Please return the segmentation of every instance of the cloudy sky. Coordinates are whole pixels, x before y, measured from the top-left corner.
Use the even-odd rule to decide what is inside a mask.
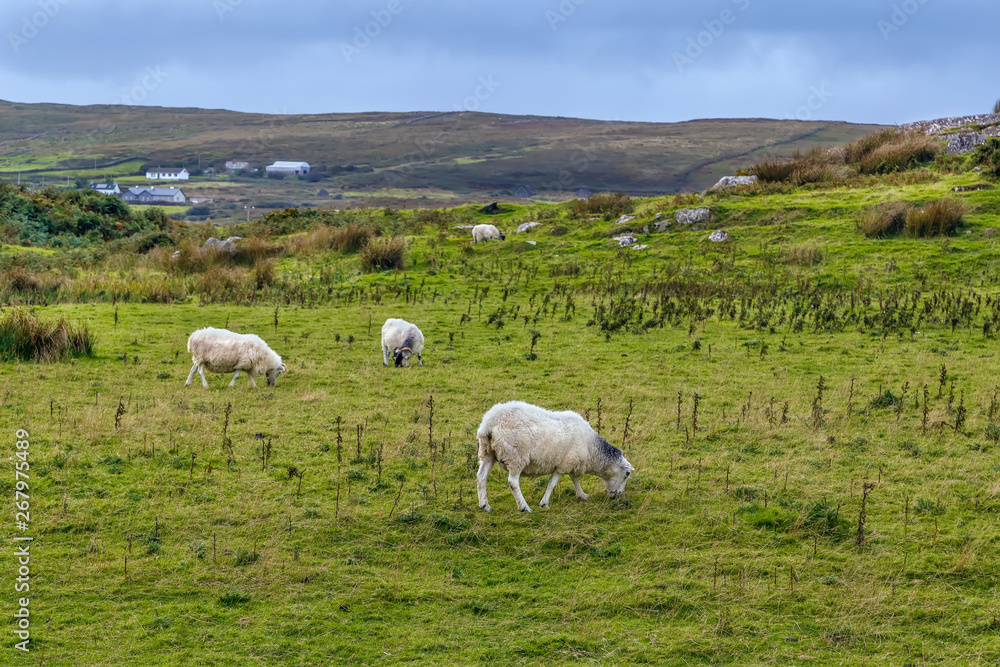
[[[1000,69],[995,26],[1000,13],[996,0],[546,0],[172,0],[4,0],[0,8],[0,98],[20,102],[113,103],[220,108],[273,113],[298,113],[472,109],[491,112],[650,121],[727,117],[828,119],[887,124],[990,111],[1000,92],[994,73]]]

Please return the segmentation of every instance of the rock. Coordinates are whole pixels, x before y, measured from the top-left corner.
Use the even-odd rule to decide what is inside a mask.
[[[171,255],[170,260],[175,260],[179,259],[181,255],[181,251],[176,251]]]
[[[975,150],[977,146],[984,144],[987,140],[986,136],[977,132],[971,133],[962,133],[952,136],[949,140],[947,148],[947,153],[951,155],[960,155],[969,153]]]
[[[715,189],[751,185],[757,183],[757,176],[750,175],[752,176],[728,176],[724,177],[710,189]]]
[[[727,241],[729,237],[728,233],[722,230],[718,230],[709,235],[709,240],[713,242],[722,242]]]
[[[658,212],[653,220],[658,221],[662,219],[664,214],[662,212]]]
[[[625,224],[632,221],[637,218],[634,216],[622,215],[616,222],[617,225]]]
[[[964,233],[967,235],[971,235],[972,233],[972,231],[970,230],[968,230]]]
[[[534,228],[542,225],[538,222],[528,222],[522,224],[517,227],[517,233],[522,233]]]
[[[968,186],[957,186],[953,188],[953,192],[968,192],[975,191],[988,190],[993,189],[992,185],[984,183]]]
[[[703,207],[694,209],[684,209],[678,210],[675,214],[675,218],[678,223],[688,225],[696,223],[708,221],[711,217],[711,210]]]
[[[613,240],[618,241],[620,247],[624,247],[628,246],[633,245],[637,243],[637,239],[632,236],[625,235],[623,236],[613,237]]]
[[[672,222],[665,220],[655,223],[654,227],[657,232],[665,232],[668,228],[672,226]]]
[[[648,235],[649,233],[649,225],[645,225],[641,230],[643,234]]]
[[[536,246],[537,245],[537,241],[531,240],[530,240],[526,242],[532,246]]]
[[[213,237],[207,240],[201,249],[204,250],[213,249],[222,252],[227,252],[234,254],[237,250],[236,241],[241,240],[241,237],[237,237],[230,237],[223,241]]]
[[[499,206],[498,202],[494,202],[480,209],[480,214],[495,215],[506,211]]]
[[[645,249],[649,247],[649,246],[644,244],[642,245],[636,245],[632,246],[632,249],[637,250],[641,250]]]

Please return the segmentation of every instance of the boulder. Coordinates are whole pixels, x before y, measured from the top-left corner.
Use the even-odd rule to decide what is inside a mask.
[[[613,237],[613,240],[617,241],[620,247],[625,247],[636,244],[637,240],[634,236],[625,235],[623,236]]]
[[[648,248],[649,246],[645,244],[641,245],[636,245],[632,246],[633,251],[634,250],[642,250]]]
[[[696,223],[708,221],[711,217],[711,213],[710,209],[702,207],[703,208],[685,209],[678,210],[675,214],[675,218],[678,223],[688,225]]]
[[[490,204],[481,208],[479,212],[482,214],[490,215],[494,215],[506,212],[499,204],[498,202],[494,202]]]
[[[534,228],[542,225],[538,222],[528,222],[522,224],[517,227],[517,233],[522,233]]]
[[[750,175],[752,176],[727,176],[722,178],[719,182],[714,185],[711,189],[715,189],[751,185],[757,183],[757,176]]]
[[[728,233],[722,230],[718,230],[709,235],[709,240],[713,242],[722,242],[727,241],[729,237]]]
[[[230,237],[223,241],[213,237],[207,240],[203,245],[202,250],[206,250],[213,249],[222,252],[227,252],[233,255],[237,250],[236,241],[241,240],[241,237],[237,237]]]
[[[668,220],[662,220],[655,223],[654,227],[657,232],[665,232],[668,228],[672,226],[672,222]]]
[[[984,144],[987,140],[986,136],[977,132],[971,133],[962,133],[952,136],[949,140],[947,148],[947,153],[951,155],[960,155],[969,153],[975,150],[977,146]]]
[[[636,219],[636,216],[622,215],[616,222],[617,225],[625,224],[632,221]]]

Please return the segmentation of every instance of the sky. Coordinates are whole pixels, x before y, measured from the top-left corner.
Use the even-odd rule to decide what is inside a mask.
[[[997,0],[775,0],[501,0],[158,0],[4,0],[0,8],[0,98],[9,101],[217,108],[268,113],[461,110],[615,120],[669,122],[703,118],[790,118],[888,124],[992,111],[1000,89],[990,72],[1000,71],[995,24],[1000,17]]]

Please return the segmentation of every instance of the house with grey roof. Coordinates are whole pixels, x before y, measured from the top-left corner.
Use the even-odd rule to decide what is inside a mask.
[[[117,183],[99,183],[94,182],[90,183],[90,189],[91,189],[107,195],[117,196],[121,194],[121,189]]]
[[[153,204],[174,205],[186,203],[187,199],[182,190],[173,187],[165,188],[136,186],[127,189],[121,193],[121,198],[126,202],[132,204]]]

